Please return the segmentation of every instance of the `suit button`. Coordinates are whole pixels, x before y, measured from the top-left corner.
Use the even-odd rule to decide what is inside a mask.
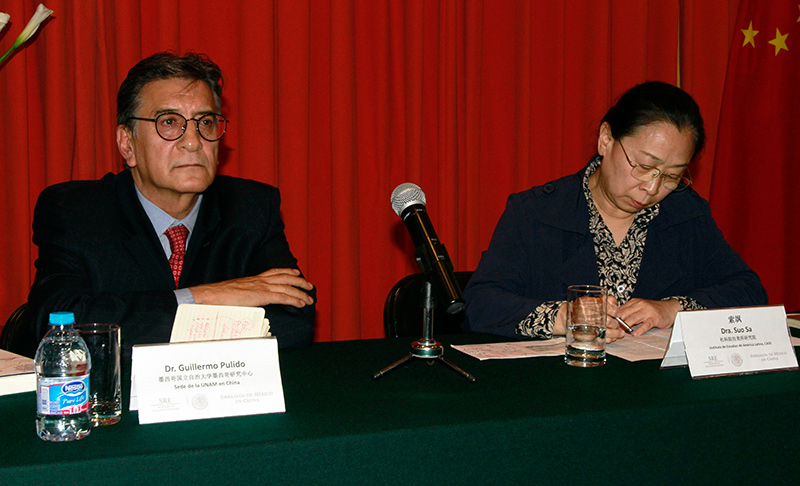
[[[549,194],[554,192],[555,190],[555,188],[553,184],[551,183],[547,183],[542,187],[542,191],[546,194]]]

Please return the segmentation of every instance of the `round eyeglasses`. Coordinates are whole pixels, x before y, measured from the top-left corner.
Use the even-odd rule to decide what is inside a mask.
[[[632,162],[625,149],[621,141],[617,140],[622,149],[627,161],[631,167],[631,175],[636,179],[643,182],[650,182],[660,177],[664,187],[671,191],[676,192],[684,190],[693,183],[687,170],[684,175],[668,174],[655,167],[639,164]]]
[[[130,117],[129,119],[154,122],[157,134],[163,139],[167,141],[173,141],[182,137],[186,130],[187,125],[190,120],[196,122],[196,129],[199,135],[205,140],[211,142],[219,140],[224,134],[226,130],[228,121],[222,115],[213,113],[207,114],[200,117],[187,119],[183,116],[177,113],[167,112],[169,113],[163,113],[154,118]]]

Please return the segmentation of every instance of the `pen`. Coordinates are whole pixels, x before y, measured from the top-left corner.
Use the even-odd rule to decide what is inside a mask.
[[[625,321],[618,317],[612,316],[612,318],[616,320],[624,330],[624,331],[628,333],[632,333],[632,329]]]

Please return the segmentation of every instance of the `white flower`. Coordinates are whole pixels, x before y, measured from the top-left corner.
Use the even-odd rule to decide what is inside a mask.
[[[0,57],[0,64],[18,47],[30,39],[37,31],[41,23],[49,17],[54,12],[41,4],[39,4],[32,18],[8,51]],[[0,31],[10,19],[10,15],[4,13],[0,13]]]
[[[0,12],[0,32],[3,29],[10,19],[10,15],[7,13]]]
[[[16,48],[31,38],[37,31],[41,23],[49,17],[54,12],[41,4],[39,4],[35,13],[27,25],[13,44],[12,49]]]

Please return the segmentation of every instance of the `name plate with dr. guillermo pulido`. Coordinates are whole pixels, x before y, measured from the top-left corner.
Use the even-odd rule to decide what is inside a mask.
[[[798,365],[791,339],[783,306],[759,306],[678,312],[669,346],[661,366],[663,368],[688,364],[691,376],[697,378],[783,370],[797,370]]]
[[[235,416],[286,412],[278,359],[277,340],[271,337],[259,338],[193,342],[134,346],[130,409],[138,411],[139,423],[144,424]]]

